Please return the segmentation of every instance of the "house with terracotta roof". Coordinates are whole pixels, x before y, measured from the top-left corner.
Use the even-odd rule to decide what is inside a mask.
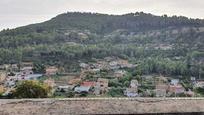
[[[71,85],[75,85],[80,84],[82,80],[80,79],[82,78],[74,78],[76,79],[72,79],[68,81],[68,84]]]
[[[96,82],[89,81],[85,81],[81,83],[80,86],[85,86],[85,87],[89,86],[90,87],[94,87],[96,84]]]
[[[176,84],[178,85],[170,85],[168,89],[168,92],[172,94],[172,93],[176,94],[180,94],[185,92],[185,88],[180,84]]]
[[[81,83],[80,86],[75,87],[74,90],[74,91],[78,93],[83,93],[81,92],[85,93],[89,93],[91,90],[91,88],[95,87],[96,83],[96,82],[89,81],[85,81]]]

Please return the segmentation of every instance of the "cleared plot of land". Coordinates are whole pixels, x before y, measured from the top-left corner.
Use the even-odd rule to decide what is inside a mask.
[[[0,103],[0,115],[57,115],[78,114],[119,114],[130,113],[128,114],[135,113],[160,113],[191,112],[204,112],[204,99],[172,99],[146,98],[141,98],[129,99],[125,98],[117,99],[116,98],[110,99],[107,98],[103,99],[98,98],[100,99],[88,98],[90,99],[37,99],[9,100],[1,100]]]

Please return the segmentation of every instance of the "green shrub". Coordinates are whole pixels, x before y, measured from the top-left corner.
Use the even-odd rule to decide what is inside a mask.
[[[50,91],[50,88],[47,86],[36,81],[24,81],[18,85],[17,86],[16,90],[13,93],[15,98],[47,98]]]
[[[119,97],[123,96],[123,89],[121,88],[113,88],[109,90],[108,95],[112,96],[113,97]]]

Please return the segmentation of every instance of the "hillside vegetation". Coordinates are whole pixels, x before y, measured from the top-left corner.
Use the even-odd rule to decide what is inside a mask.
[[[204,76],[204,20],[196,19],[191,19],[181,16],[177,16],[169,17],[165,15],[161,16],[157,16],[140,12],[133,13],[122,15],[112,15],[89,13],[68,12],[57,16],[48,21],[42,23],[34,24],[9,30],[4,30],[0,32],[0,64],[19,63],[23,61],[32,61],[39,63],[50,65],[56,65],[64,67],[66,71],[78,71],[78,60],[88,61],[94,58],[103,58],[109,56],[114,56],[130,60],[134,63],[140,64],[136,69],[137,74],[141,74],[158,73],[174,75],[193,76],[200,77]]]

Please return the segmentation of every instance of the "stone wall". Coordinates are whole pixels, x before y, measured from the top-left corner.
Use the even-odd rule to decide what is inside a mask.
[[[17,100],[19,99],[11,100],[0,100],[0,115],[57,115],[80,114],[128,114],[161,113],[173,113],[204,112],[204,99],[200,98],[165,98],[133,98],[135,99],[124,98],[79,98],[75,99],[25,99]]]

